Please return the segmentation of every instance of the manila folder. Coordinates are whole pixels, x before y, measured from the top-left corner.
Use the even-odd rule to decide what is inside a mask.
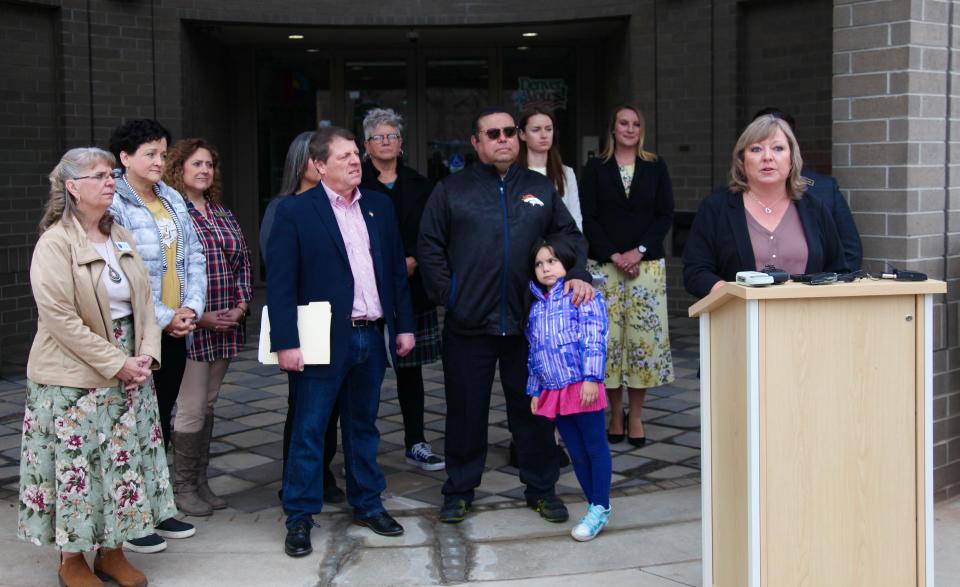
[[[305,305],[298,306],[298,330],[301,350],[303,355],[305,365],[321,365],[330,363],[330,342],[331,308],[330,303],[316,301]],[[278,354],[270,351],[270,325],[268,309],[265,305],[262,312],[258,356],[259,363],[268,364],[278,364]]]

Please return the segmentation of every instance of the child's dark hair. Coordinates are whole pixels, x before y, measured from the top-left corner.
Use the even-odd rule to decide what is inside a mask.
[[[551,251],[556,258],[560,261],[567,273],[575,266],[577,257],[575,250],[571,244],[565,239],[558,235],[548,235],[547,237],[537,240],[531,250],[529,256],[529,271],[530,279],[537,283],[536,270],[536,256],[542,248],[546,248]]]

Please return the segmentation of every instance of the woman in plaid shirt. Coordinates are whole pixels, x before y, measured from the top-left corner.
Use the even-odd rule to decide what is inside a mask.
[[[174,489],[178,508],[185,513],[198,516],[210,515],[213,509],[223,509],[228,504],[209,489],[206,472],[213,426],[213,411],[223,379],[231,359],[241,351],[246,340],[245,319],[252,296],[250,255],[240,227],[232,212],[220,203],[219,157],[216,150],[202,138],[180,140],[170,149],[164,180],[186,197],[190,215],[204,251],[207,266],[207,295],[204,313],[200,317],[192,346],[188,350],[187,363],[177,404],[177,414],[174,425],[175,471]]]

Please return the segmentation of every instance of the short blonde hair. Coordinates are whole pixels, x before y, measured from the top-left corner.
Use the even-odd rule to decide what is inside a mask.
[[[801,174],[803,163],[799,147],[794,134],[788,123],[772,115],[765,115],[757,118],[749,124],[740,136],[733,150],[729,184],[729,189],[734,192],[741,193],[746,192],[749,188],[749,181],[746,175],[743,158],[745,150],[751,145],[761,142],[770,138],[778,129],[782,131],[786,138],[791,151],[791,168],[785,184],[789,197],[797,201],[802,197],[807,185],[802,181]]]

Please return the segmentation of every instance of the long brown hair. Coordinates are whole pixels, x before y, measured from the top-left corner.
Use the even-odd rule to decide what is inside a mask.
[[[112,168],[116,165],[116,159],[111,153],[95,147],[81,147],[67,151],[49,175],[50,187],[49,197],[45,205],[44,213],[38,226],[38,230],[41,235],[57,222],[67,219],[71,215],[83,221],[82,213],[78,210],[72,196],[66,188],[66,182],[80,176],[98,163],[105,163]],[[98,228],[102,234],[110,235],[113,222],[113,217],[108,211],[99,219]]]
[[[609,122],[606,144],[600,154],[601,159],[605,162],[609,160],[614,156],[616,148],[616,142],[614,134],[618,113],[623,110],[629,110],[635,113],[639,119],[641,128],[640,137],[637,146],[637,156],[644,161],[657,161],[657,154],[644,150],[644,146],[646,127],[645,118],[639,108],[626,103],[618,106],[614,109]]]
[[[546,175],[555,186],[560,196],[564,196],[565,188],[565,179],[562,159],[557,142],[558,132],[556,120],[553,111],[535,106],[526,109],[521,113],[518,126],[524,134],[526,125],[531,117],[538,114],[547,116],[550,120],[553,127],[553,141],[547,155]],[[527,153],[527,144],[525,140],[520,142],[520,147],[518,163],[521,167],[528,168]]]
[[[183,169],[185,162],[197,151],[202,148],[207,150],[211,155],[213,166],[213,180],[210,187],[202,194],[212,201],[219,202],[222,190],[219,163],[219,156],[217,151],[205,138],[189,138],[179,140],[169,149],[163,177],[164,182],[184,196]]]

